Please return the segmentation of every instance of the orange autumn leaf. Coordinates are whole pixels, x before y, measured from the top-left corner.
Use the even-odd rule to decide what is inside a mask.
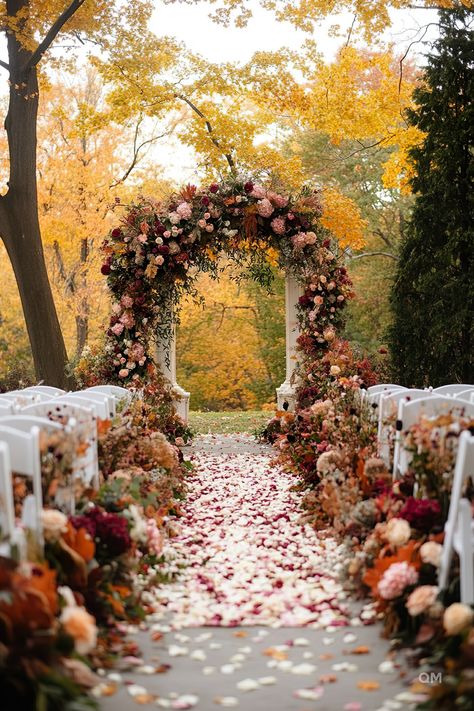
[[[63,537],[67,545],[74,551],[83,558],[83,560],[87,563],[94,559],[95,551],[95,544],[85,528],[76,529],[68,522],[68,528]]]
[[[110,419],[98,419],[97,426],[98,435],[106,435],[109,431],[111,427],[112,423]]]
[[[360,655],[370,654],[370,647],[363,645],[361,645],[351,650],[351,654]]]
[[[52,613],[56,614],[58,610],[58,604],[56,578],[56,572],[50,569],[45,565],[34,565],[31,577],[26,580],[26,584],[22,582],[26,579],[23,578],[19,586],[23,588],[26,587],[31,590],[32,589],[42,594],[45,598]]]
[[[378,584],[386,570],[394,563],[402,562],[404,561],[411,564],[414,568],[418,570],[421,564],[417,552],[419,545],[418,541],[411,540],[407,545],[400,548],[396,555],[378,558],[372,568],[368,569],[363,578],[363,582],[371,589],[371,592],[374,597],[378,597],[377,588]]]
[[[377,690],[381,687],[380,686],[379,682],[370,680],[364,681],[365,680],[357,682],[357,686],[358,688],[364,691],[373,691]]]

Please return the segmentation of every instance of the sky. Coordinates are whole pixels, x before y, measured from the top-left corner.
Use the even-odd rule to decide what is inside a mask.
[[[227,28],[216,24],[207,15],[215,7],[206,2],[190,5],[179,3],[167,5],[155,0],[155,9],[150,28],[159,36],[170,35],[185,43],[188,48],[212,62],[247,62],[256,51],[263,50],[270,51],[282,48],[299,49],[308,36],[288,23],[277,22],[270,12],[261,9],[257,0],[252,2],[254,15],[246,28],[240,29],[232,26]],[[191,150],[172,140],[168,140],[153,147],[153,159],[164,166],[164,176],[174,181],[183,182],[195,179],[195,158]],[[418,28],[436,19],[435,11],[413,10],[392,12],[392,28],[386,33],[385,40],[406,48],[414,37]],[[344,40],[339,37],[330,36],[329,29],[335,22],[346,32],[352,22],[352,15],[347,14],[335,15],[317,27],[313,36],[320,51],[327,60],[331,61]],[[0,94],[8,94],[7,74],[3,70],[0,74]],[[5,58],[5,48],[0,44],[0,58]]]
[[[254,16],[246,28],[224,27],[213,22],[207,14],[213,7],[204,1],[196,5],[186,5],[180,4],[164,5],[157,0],[151,26],[156,35],[170,35],[184,42],[188,48],[213,62],[235,61],[246,62],[258,50],[271,51],[286,47],[298,50],[309,36],[288,23],[277,22],[270,12],[261,9],[257,0],[253,4]],[[163,165],[166,177],[175,181],[184,182],[195,180],[195,158],[191,150],[172,140],[167,140],[166,144],[161,144],[154,149],[154,156]],[[386,33],[385,40],[407,48],[420,26],[436,20],[436,11],[411,10],[392,12],[392,28]],[[347,13],[333,16],[316,29],[313,37],[320,51],[329,62],[333,59],[344,40],[339,37],[331,37],[329,31],[331,25],[338,24],[346,33],[352,22],[352,15]]]

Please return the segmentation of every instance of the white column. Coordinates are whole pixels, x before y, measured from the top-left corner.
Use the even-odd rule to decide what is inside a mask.
[[[162,373],[169,382],[171,386],[174,399],[174,405],[178,414],[186,424],[189,416],[189,407],[190,393],[186,391],[177,383],[176,372],[176,329],[174,325],[169,346],[158,339],[156,350],[156,359]]]
[[[296,309],[299,298],[302,293],[302,288],[294,277],[287,275],[285,284],[286,338],[286,376],[285,380],[277,390],[277,398],[278,408],[282,409],[285,402],[288,403],[288,410],[294,410],[296,401],[296,394],[294,385],[292,383],[292,377],[295,369],[297,356],[296,353],[296,342],[300,332]]]

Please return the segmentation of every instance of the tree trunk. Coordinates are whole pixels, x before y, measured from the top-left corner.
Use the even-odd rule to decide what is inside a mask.
[[[10,158],[10,174],[8,194],[0,199],[0,234],[3,239],[15,273],[30,341],[37,377],[50,385],[64,387],[69,384],[65,371],[67,355],[47,273],[41,238],[38,215],[36,164],[38,94],[37,67],[24,69],[32,54],[20,45],[14,33],[8,33],[8,48],[10,72],[10,101],[5,127],[7,132]],[[28,7],[28,0],[7,0],[7,13],[13,17],[20,10]]]

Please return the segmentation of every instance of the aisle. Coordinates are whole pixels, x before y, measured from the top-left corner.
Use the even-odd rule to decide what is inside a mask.
[[[235,707],[252,711],[305,711],[311,708],[348,711],[405,708],[405,691],[395,664],[383,659],[388,650],[376,625],[367,625],[373,613],[349,605],[336,574],[343,561],[343,551],[331,538],[317,537],[312,528],[299,524],[299,495],[290,491],[294,479],[272,465],[273,451],[245,436],[201,436],[194,444],[191,455],[197,467],[179,533],[167,555],[175,557],[169,568],[182,570],[177,581],[156,591],[157,612],[142,630],[130,630],[143,652],[143,659],[137,661],[135,671],[111,676],[122,685],[117,695],[101,701],[101,708],[124,711],[146,701],[161,708],[194,708],[203,710]],[[384,706],[384,699],[402,696]]]

